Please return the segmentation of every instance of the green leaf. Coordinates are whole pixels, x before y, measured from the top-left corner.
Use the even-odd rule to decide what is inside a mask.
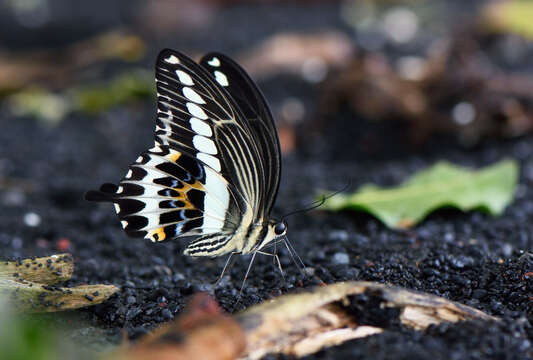
[[[482,23],[486,27],[490,30],[497,30],[505,32],[518,34],[530,40],[533,40],[533,21],[531,21],[533,14],[533,3],[529,0],[511,0],[507,1],[489,2],[484,8],[483,13],[484,17]]]
[[[141,70],[125,72],[107,81],[87,86],[77,88],[73,90],[74,103],[73,108],[88,113],[98,113],[106,110],[114,106],[124,104],[133,100],[138,99],[149,98],[153,96],[155,92],[155,85],[152,74],[146,71]]]
[[[440,162],[429,168],[416,174],[397,187],[393,188],[384,188],[373,185],[364,185],[356,192],[352,194],[339,194],[327,200],[323,206],[328,210],[354,210],[367,212],[375,216],[389,227],[394,228],[405,228],[415,225],[436,209],[444,207],[455,207],[464,211],[479,209],[494,215],[499,215],[511,201],[516,188],[519,170],[517,162],[512,160],[504,160],[500,162],[476,171],[471,170],[445,162]]]

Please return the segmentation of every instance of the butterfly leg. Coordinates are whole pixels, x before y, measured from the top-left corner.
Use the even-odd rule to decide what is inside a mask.
[[[257,251],[256,251],[252,253],[252,257],[251,259],[241,286],[236,303],[234,308],[236,309],[238,304],[239,304],[241,299],[245,284],[252,266],[255,259],[255,257],[257,253]]]
[[[257,251],[257,253],[273,257],[273,261],[277,264],[278,268],[283,279],[284,284],[286,284],[286,281],[283,269],[282,268],[279,257],[277,254],[278,253],[269,253],[261,251]]]
[[[285,236],[282,241],[284,242],[291,257],[293,261],[298,267],[300,271],[305,278],[309,279],[312,277],[316,278],[319,282],[320,284],[324,284],[324,283],[320,277],[312,272],[308,271],[307,267],[305,265],[286,236]],[[298,262],[296,260],[297,258]]]
[[[235,252],[231,252],[227,260],[226,261],[222,271],[219,277],[215,283],[215,287],[217,287],[221,281],[225,273],[228,268],[228,266],[231,267],[230,264],[230,262],[232,259],[234,255],[239,254],[239,252],[233,251]],[[232,262],[231,263],[232,266],[234,262],[234,261]]]
[[[303,262],[294,249],[290,243],[287,237],[285,236],[282,240],[286,247],[293,261],[297,266],[304,277],[307,277],[307,273],[305,264]],[[295,260],[297,259],[298,261]]]
[[[277,242],[279,241],[274,241],[274,244],[273,242],[274,249],[273,254],[277,254]],[[274,256],[273,258],[273,264],[275,264],[275,262],[276,258]],[[279,257],[278,259],[278,264],[279,262]]]

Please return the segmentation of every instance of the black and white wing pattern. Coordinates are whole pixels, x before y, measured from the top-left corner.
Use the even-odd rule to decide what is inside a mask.
[[[262,96],[242,69],[228,59],[216,54],[222,68],[211,74],[208,65],[201,66],[184,55],[166,48],[159,55],[156,63],[157,113],[154,147],[141,154],[118,185],[104,184],[99,191],[90,191],[85,195],[88,200],[113,202],[122,226],[128,235],[144,237],[153,241],[194,236],[184,253],[193,256],[216,256],[233,251],[248,252],[260,236],[266,236],[262,226],[271,209],[279,182],[279,144],[274,124]],[[232,84],[225,89],[225,83]]]
[[[281,154],[278,133],[269,107],[262,93],[241,66],[225,55],[213,52],[206,55],[201,59],[200,64],[210,71],[220,85],[225,88],[236,102],[249,123],[254,140],[259,147],[265,163],[262,177],[265,181],[265,214],[270,214],[276,198],[279,186],[281,171]]]

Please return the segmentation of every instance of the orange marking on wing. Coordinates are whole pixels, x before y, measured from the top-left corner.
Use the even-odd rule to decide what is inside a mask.
[[[164,231],[164,227],[160,227],[149,232],[149,236],[151,240],[151,241],[155,242],[162,241],[166,238],[166,235]]]
[[[191,188],[199,190],[204,190],[204,185],[200,182],[199,181],[195,181],[195,183],[191,184],[186,184]]]
[[[172,198],[183,202],[185,204],[184,205],[178,208],[183,209],[196,209],[196,208],[191,202],[187,195],[188,191],[190,191],[190,190],[194,188],[192,187],[187,188],[174,189],[179,193],[179,196],[176,196]]]
[[[186,204],[180,209],[196,209],[189,200],[188,198],[185,198],[180,201],[182,201]]]
[[[181,154],[180,152],[174,152],[176,153],[172,153],[168,155],[168,157],[172,162],[176,163],[179,158],[180,158]]]

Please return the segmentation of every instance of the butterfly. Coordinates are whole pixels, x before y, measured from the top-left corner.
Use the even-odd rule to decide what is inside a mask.
[[[184,251],[185,255],[214,257],[226,254],[257,254],[268,244],[274,243],[286,236],[287,224],[282,220],[274,220],[270,216],[279,188],[281,169],[280,143],[273,117],[261,92],[241,66],[223,54],[210,52],[197,63],[181,53],[165,48],[158,56],[155,68],[157,91],[157,112],[154,147],[140,154],[118,185],[107,183],[102,185],[99,191],[88,191],[85,195],[86,200],[112,202],[124,230],[130,236],[147,238],[154,242],[172,239],[190,239]]]

